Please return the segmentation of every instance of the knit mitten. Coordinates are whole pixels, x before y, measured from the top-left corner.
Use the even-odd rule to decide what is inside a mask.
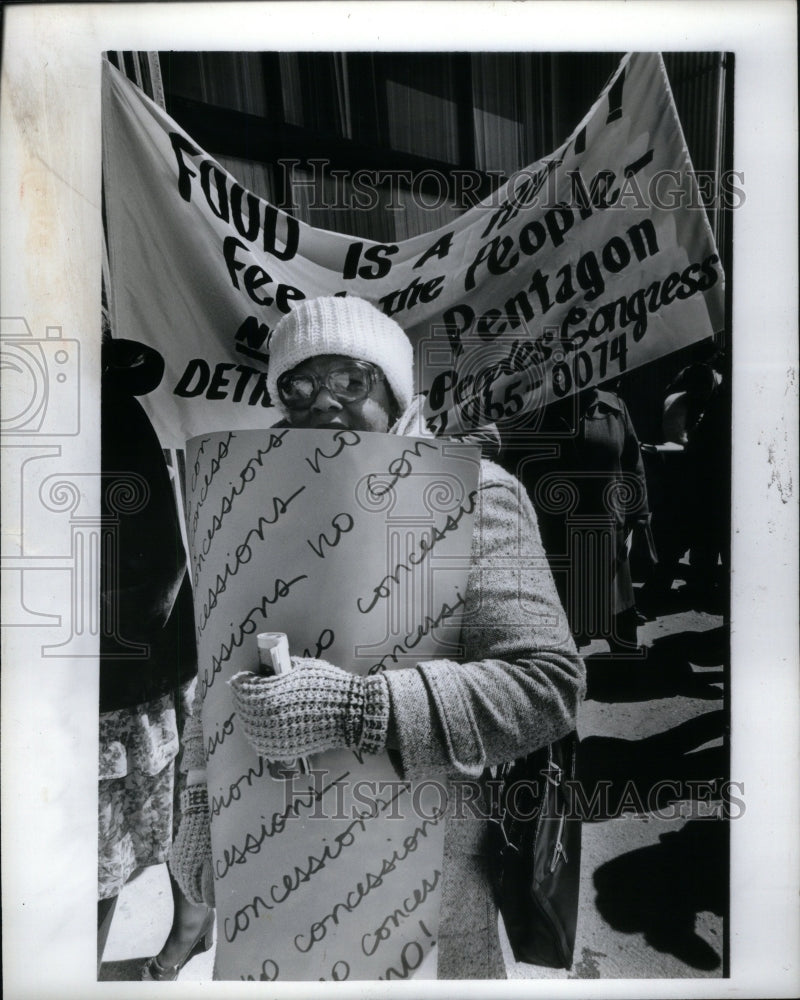
[[[171,848],[168,863],[170,871],[186,897],[192,903],[197,905],[204,903],[214,907],[214,884],[211,860],[210,817],[206,784],[189,785],[180,794],[181,818],[179,828]]]
[[[343,670],[323,660],[292,657],[293,670],[280,675],[267,677],[247,672],[236,674],[229,682],[240,722],[248,741],[258,754],[269,760],[291,759],[326,750],[346,748],[368,753],[379,753],[386,745],[390,706],[388,685],[382,673],[364,677]]]

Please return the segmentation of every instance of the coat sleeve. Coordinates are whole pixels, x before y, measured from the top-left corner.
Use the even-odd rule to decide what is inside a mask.
[[[473,534],[471,563],[461,635],[465,661],[431,660],[386,674],[391,696],[396,754],[403,777],[417,778],[436,773],[452,776],[478,776],[486,766],[518,758],[574,729],[578,705],[585,691],[585,671],[570,634],[540,539],[535,513],[521,484],[494,464],[483,461]]]

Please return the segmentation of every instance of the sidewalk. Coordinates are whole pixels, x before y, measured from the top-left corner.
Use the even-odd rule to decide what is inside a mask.
[[[569,971],[544,969],[517,963],[505,952],[509,979],[564,979],[716,977],[722,975],[723,917],[727,908],[728,873],[726,824],[696,817],[713,815],[719,801],[698,802],[697,796],[708,797],[707,782],[727,775],[722,745],[725,638],[721,616],[681,609],[678,600],[676,609],[639,628],[639,640],[649,651],[644,661],[615,662],[605,658],[606,644],[598,641],[584,648],[589,686],[579,723],[581,749],[579,778],[591,788],[595,782],[610,782],[612,807],[622,813],[619,797],[627,794],[625,815],[583,825],[580,908],[573,968]],[[646,809],[655,784],[672,781],[676,791],[690,793],[671,802],[661,793],[654,811]]]
[[[686,978],[722,976],[723,916],[727,908],[728,877],[726,824],[698,817],[713,815],[719,800],[708,794],[708,781],[725,777],[723,694],[727,640],[720,615],[685,609],[673,591],[673,606],[639,629],[639,641],[649,649],[646,660],[611,661],[605,654],[606,644],[598,640],[582,650],[587,663],[589,690],[578,725],[582,741],[579,778],[589,786],[607,788],[613,817],[583,823],[580,910],[573,969],[555,970],[515,963],[504,940],[508,979]],[[171,922],[171,895],[164,865],[146,870],[124,888],[113,921],[99,978],[106,981],[138,979],[143,962],[162,947]],[[181,972],[180,981],[210,980],[213,967],[213,949],[189,962]],[[650,810],[653,788],[664,781],[671,781]]]

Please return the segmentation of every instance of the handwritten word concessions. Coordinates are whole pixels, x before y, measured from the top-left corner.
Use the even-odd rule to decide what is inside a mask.
[[[187,443],[187,502],[208,783],[219,934],[215,978],[247,981],[407,979],[427,968],[438,930],[445,801],[428,801],[425,783],[400,782],[387,754],[372,756],[343,751],[314,755],[309,773],[277,780],[243,737],[227,682],[237,671],[257,669],[256,635],[263,630],[286,632],[293,656],[320,657],[359,674],[412,665],[449,651],[458,640],[470,554],[479,465],[478,449],[433,441],[353,431],[275,429],[204,434]],[[415,596],[397,615],[407,586]]]
[[[266,443],[261,447],[238,473],[237,480],[230,485],[230,489],[223,493],[219,507],[212,515],[204,536],[199,542],[195,538],[200,507],[204,504],[211,481],[218,470],[220,461],[227,453],[233,434],[229,434],[218,445],[218,457],[214,458],[203,483],[198,487],[197,474],[199,466],[199,458],[195,460],[189,487],[196,499],[190,506],[188,518],[193,547],[197,555],[196,561],[193,567],[193,585],[197,586],[200,567],[209,554],[214,537],[222,526],[224,519],[230,512],[235,501],[256,478],[256,470],[262,466],[264,458],[275,448],[280,446],[287,431],[269,433]],[[201,442],[199,454],[202,455],[204,446],[211,439],[205,438]]]

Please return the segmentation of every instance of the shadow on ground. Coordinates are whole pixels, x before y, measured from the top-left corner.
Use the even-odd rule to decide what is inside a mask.
[[[663,811],[679,800],[709,801],[720,797],[720,789],[728,774],[728,754],[725,746],[702,747],[727,735],[726,713],[721,710],[706,713],[653,736],[632,740],[613,737],[588,737],[580,742],[576,776],[584,799],[583,819],[596,821],[616,818],[625,813],[654,812],[662,818],[674,818],[674,809],[667,816]]]
[[[727,582],[724,577],[716,584],[702,587],[686,582],[678,588],[655,592],[653,588],[644,587],[637,590],[637,606],[651,618],[682,613],[688,611],[699,611],[726,616],[729,612],[730,600]]]
[[[728,912],[728,822],[718,820],[695,820],[687,823],[681,830],[660,835],[659,843],[624,854],[600,866],[594,874],[597,910],[612,928],[627,934],[643,933],[646,942],[657,951],[672,954],[692,968],[709,971],[721,965],[721,956],[694,930],[697,914],[708,911],[721,916]]]
[[[101,966],[98,976],[98,981],[141,981],[142,970],[150,956],[144,956],[140,958],[129,959],[122,961],[104,962]]]
[[[654,640],[651,646],[643,648],[641,656],[614,657],[609,654],[594,654],[585,658],[587,670],[587,698],[601,702],[623,703],[679,696],[713,700],[721,698],[722,693],[718,683],[726,681],[726,671],[723,665],[728,659],[727,627],[721,626],[707,631],[693,631],[660,637]],[[694,667],[703,667],[702,672],[696,672]],[[719,665],[719,670],[707,669]]]

